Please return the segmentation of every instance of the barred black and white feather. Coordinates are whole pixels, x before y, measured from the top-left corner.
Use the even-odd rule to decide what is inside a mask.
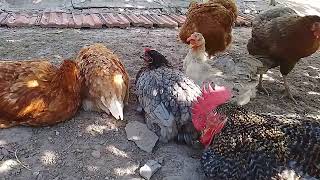
[[[303,177],[311,176],[315,178],[320,178],[320,122],[313,120],[281,117],[250,112],[243,108],[235,105],[226,104],[216,109],[217,113],[222,113],[226,115],[228,119],[220,134],[215,137],[212,144],[209,149],[204,152],[201,161],[205,174],[209,177],[216,179],[287,179],[290,177],[286,177],[290,171],[294,172],[292,176]]]
[[[188,129],[192,132],[193,127],[191,119],[191,109],[192,103],[201,93],[200,89],[193,81],[188,78],[181,72],[172,68],[164,57],[159,55],[152,57],[152,62],[149,62],[147,66],[141,69],[136,78],[136,92],[140,106],[145,110],[145,118],[148,128],[154,131],[160,136],[160,141],[167,142],[177,137],[178,132],[181,132]],[[157,58],[162,58],[166,63],[157,66]],[[152,53],[156,50],[148,50]]]

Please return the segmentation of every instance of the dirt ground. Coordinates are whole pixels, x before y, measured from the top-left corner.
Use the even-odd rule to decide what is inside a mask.
[[[139,168],[149,159],[162,160],[162,167],[151,179],[179,179],[184,180],[205,179],[199,163],[201,151],[173,143],[165,144],[157,144],[152,153],[145,153],[136,146],[134,142],[128,141],[124,129],[126,122],[117,121],[101,113],[90,113],[80,110],[76,117],[71,120],[52,127],[40,128],[17,127],[0,131],[0,180],[39,179],[53,180],[64,179],[139,179]],[[168,57],[177,67],[181,67],[182,61],[188,51],[187,46],[177,41],[177,30],[165,29],[108,29],[90,30],[62,29],[14,29],[0,28],[0,59],[27,59],[41,57],[50,57],[54,63],[59,64],[62,59],[74,56],[83,45],[100,42],[105,44],[121,57],[131,77],[132,83],[142,63],[139,57],[142,53],[144,47],[152,47],[157,49]],[[312,117],[320,121],[320,52],[301,61],[289,75],[288,79],[298,104],[296,105],[286,98],[281,99],[283,89],[281,76],[278,69],[270,70],[263,83],[270,89],[270,97],[260,93],[247,107],[254,111],[280,115],[299,116],[305,118]],[[228,52],[236,61],[249,56],[246,50],[246,43],[252,31],[248,28],[235,28],[234,33],[234,41]],[[135,111],[137,104],[133,94],[130,99],[130,105],[126,107],[124,116],[126,121],[144,121],[143,117]]]

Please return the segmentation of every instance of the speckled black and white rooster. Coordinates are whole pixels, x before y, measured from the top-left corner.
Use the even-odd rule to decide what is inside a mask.
[[[201,89],[193,81],[188,78],[181,72],[175,69],[173,69],[168,61],[162,54],[157,51],[146,48],[143,58],[146,64],[138,73],[136,79],[136,92],[140,106],[142,107],[145,113],[145,120],[148,128],[155,132],[159,136],[162,142],[167,142],[177,137],[178,133],[183,132],[195,132],[191,119],[191,109],[192,103],[201,93]]]
[[[219,87],[212,89],[210,85],[208,88],[204,87],[202,94],[194,104],[192,112],[192,121],[196,129],[201,132],[202,142],[207,147],[203,154],[201,161],[205,174],[210,178],[219,179],[292,179],[298,179],[298,176],[320,178],[320,122],[313,120],[299,119],[291,119],[282,117],[260,114],[248,111],[243,107],[238,106],[228,102],[231,97],[231,93],[227,88]],[[207,139],[207,141],[202,140]]]

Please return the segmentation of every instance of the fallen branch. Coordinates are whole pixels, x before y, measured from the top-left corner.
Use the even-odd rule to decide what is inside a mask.
[[[17,157],[17,153],[18,149],[16,149],[14,154],[15,154],[16,161],[23,167],[26,169],[31,171],[31,169],[19,160],[18,155]]]

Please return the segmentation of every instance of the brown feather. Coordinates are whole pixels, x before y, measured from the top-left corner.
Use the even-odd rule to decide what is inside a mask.
[[[291,71],[295,65],[301,58],[306,57],[314,53],[319,49],[320,43],[320,39],[315,36],[313,30],[312,32],[312,27],[314,23],[320,22],[320,16],[307,16],[301,17],[297,15],[288,15],[284,15],[271,19],[262,19],[254,24],[252,33],[252,37],[249,41],[247,46],[248,50],[251,55],[265,56],[269,57],[269,59],[271,66],[268,66],[268,68],[272,68],[276,66],[280,66],[280,70],[283,75],[287,75]]]
[[[77,111],[80,104],[80,95],[81,81],[79,69],[76,63],[70,60],[65,60],[59,69],[45,60],[33,60],[31,61],[0,61],[0,128],[6,128],[18,125],[41,126],[52,125],[72,118]]]
[[[94,44],[87,47],[82,48],[79,53],[77,57],[77,61],[80,67],[82,76],[84,77],[84,86],[83,95],[85,101],[83,105],[85,110],[102,111],[106,111],[104,106],[101,101],[101,97],[105,98],[107,103],[110,103],[114,95],[119,101],[127,103],[129,96],[129,77],[127,72],[124,66],[118,56],[109,49],[102,44]],[[85,103],[90,102],[89,105]]]
[[[184,43],[188,43],[187,39],[193,32],[197,32],[201,33],[204,37],[206,41],[206,50],[210,57],[211,56],[218,52],[224,51],[228,47],[232,40],[232,27],[238,15],[236,6],[234,0],[213,0],[206,3],[193,3],[191,4],[187,13],[187,18],[180,30],[179,37]]]

